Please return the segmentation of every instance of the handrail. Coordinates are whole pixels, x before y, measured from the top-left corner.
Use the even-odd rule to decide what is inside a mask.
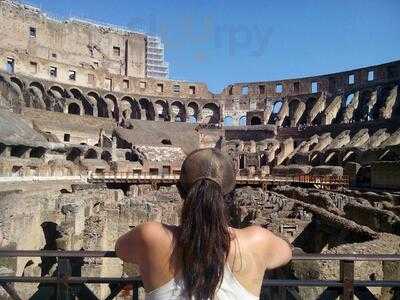
[[[0,257],[59,257],[56,277],[0,276],[0,284],[13,299],[21,299],[18,295],[16,290],[10,284],[14,282],[23,283],[37,283],[54,284],[53,288],[60,289],[64,294],[68,294],[69,290],[69,284],[77,285],[82,289],[86,288],[85,284],[110,284],[111,293],[106,299],[113,299],[122,290],[127,288],[133,290],[132,299],[139,300],[139,288],[143,286],[140,277],[79,277],[73,276],[69,273],[63,273],[59,269],[69,270],[70,259],[91,257],[92,258],[116,258],[116,253],[113,251],[65,251],[43,250],[0,250]],[[320,260],[340,261],[340,270],[341,276],[340,280],[292,280],[272,279],[264,280],[262,285],[263,290],[270,287],[275,287],[286,288],[303,286],[304,287],[326,287],[323,293],[330,293],[337,296],[342,295],[342,299],[348,300],[353,299],[353,295],[359,293],[367,293],[372,294],[366,287],[389,287],[397,289],[396,293],[400,292],[400,280],[354,280],[354,261],[379,261],[400,262],[400,255],[392,254],[307,254],[303,253],[293,255],[293,260],[301,261]],[[97,299],[97,297],[93,294],[91,299]]]

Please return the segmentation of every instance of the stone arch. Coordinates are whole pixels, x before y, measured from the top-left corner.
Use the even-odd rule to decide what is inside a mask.
[[[98,155],[97,151],[92,148],[90,149],[85,153],[84,158],[87,159],[98,159],[99,156]]]
[[[93,91],[91,91],[87,93],[87,96],[86,96],[90,103],[92,103],[96,108],[98,117],[108,118],[109,116],[109,111],[107,103],[101,98],[99,94]]]
[[[276,100],[275,100],[273,105],[272,106],[272,111],[270,117],[268,121],[268,124],[275,124],[275,123],[277,119],[278,114],[279,114],[283,107],[283,99],[278,99]]]
[[[290,127],[296,127],[304,112],[306,108],[306,104],[298,99],[296,98],[294,99],[292,99],[289,103],[289,117]]]
[[[81,115],[82,113],[82,109],[80,105],[78,103],[74,102],[70,102],[67,107],[67,112],[68,114]]]
[[[326,156],[325,161],[324,159],[325,164],[333,166],[337,166],[340,165],[338,152],[337,151],[333,151],[329,153]]]
[[[112,161],[112,156],[110,152],[105,150],[105,152],[104,150],[101,154],[101,159],[105,161],[110,162]]]
[[[247,122],[247,117],[244,115],[240,117],[239,120],[239,126],[246,126]]]
[[[344,156],[343,157],[343,163],[348,162],[356,162],[358,158],[358,157],[357,153],[353,150],[349,150],[351,151],[346,152]]]
[[[171,105],[171,113],[172,117],[171,119],[176,122],[186,122],[186,111],[185,107],[183,103],[179,101],[173,101]]]
[[[203,120],[204,123],[213,124],[218,124],[220,121],[220,109],[217,104],[213,103],[208,103],[204,105],[202,110]]]
[[[224,125],[225,126],[233,126],[234,124],[234,119],[233,117],[228,115],[229,116],[225,116],[224,119],[223,123]]]
[[[358,107],[357,108],[354,112],[353,118],[355,122],[363,122],[372,119],[372,115],[371,113],[373,109],[373,107],[375,103],[371,103],[371,102],[373,95],[373,91],[368,89],[360,92],[359,101]]]
[[[31,82],[29,86],[29,90],[31,98],[31,102],[29,106],[34,108],[50,110],[51,109],[49,101],[45,101],[45,90],[43,85],[39,82],[34,81],[36,82]]]
[[[262,121],[260,117],[258,116],[253,116],[250,121],[250,125],[261,125],[262,123]]]
[[[103,99],[107,105],[108,112],[108,116],[112,116],[118,123],[120,117],[119,114],[120,114],[118,105],[117,98],[112,94],[108,94],[104,96]]]
[[[78,159],[82,154],[82,150],[78,148],[74,147],[75,148],[72,148],[69,152],[66,157],[66,160],[70,161],[74,161]]]
[[[48,93],[49,97],[51,97],[53,102],[53,110],[57,112],[63,112],[64,105],[65,101],[66,94],[65,89],[58,85],[54,85],[49,88]]]
[[[345,101],[344,102],[344,106],[347,107],[353,102],[355,95],[354,93],[350,93],[348,94],[344,97]]]
[[[381,155],[378,158],[379,161],[399,161],[400,159],[400,155],[396,153],[392,150],[388,149]]]
[[[130,119],[141,119],[141,111],[139,103],[134,99],[128,96],[126,96],[121,99],[120,106],[120,112],[122,116],[125,120]]]
[[[12,76],[11,78],[10,76],[10,81],[18,86],[19,90],[19,93],[22,97],[22,94],[25,88],[25,83],[20,79],[16,77]]]
[[[155,110],[156,115],[158,120],[170,121],[170,114],[168,104],[166,101],[161,100],[157,100],[154,104]]]
[[[75,99],[81,102],[83,107],[84,113],[86,115],[91,115],[91,116],[95,115],[94,112],[94,110],[95,104],[88,101],[88,100],[84,95],[80,89],[76,88],[72,88],[69,90],[74,99]]]
[[[48,92],[50,95],[56,98],[60,99],[66,97],[66,94],[65,89],[58,85],[53,85],[49,88]]]
[[[190,123],[197,123],[200,121],[201,117],[200,113],[199,104],[195,102],[190,102],[188,105],[187,109],[187,113],[188,119]]]
[[[153,104],[151,101],[145,98],[141,98],[139,101],[139,103],[141,110],[141,114],[143,120],[144,116],[146,120],[155,120],[155,112]]]

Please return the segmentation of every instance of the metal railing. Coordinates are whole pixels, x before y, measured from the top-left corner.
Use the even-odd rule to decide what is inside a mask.
[[[315,176],[311,175],[289,176],[258,175],[247,176],[239,175],[237,174],[236,179],[237,184],[258,185],[267,184],[289,184],[293,183],[302,184],[312,184],[322,186],[342,186],[349,187],[349,176]],[[167,183],[174,183],[178,181],[180,176],[179,174],[154,174],[144,173],[122,172],[106,172],[102,173],[93,173],[88,177],[88,181],[97,182],[111,182],[115,181],[122,182],[155,182],[157,181]]]
[[[139,277],[103,277],[88,277],[74,276],[71,266],[77,259],[92,258],[116,258],[115,252],[111,251],[45,251],[1,250],[0,257],[41,257],[43,262],[43,258],[55,258],[58,264],[56,272],[52,277],[0,276],[0,284],[12,299],[18,300],[22,299],[11,283],[41,283],[53,288],[54,295],[59,299],[69,299],[72,294],[79,299],[92,300],[99,300],[90,289],[86,287],[86,284],[109,284],[110,288],[110,294],[104,299],[108,300],[113,299],[123,290],[132,290],[132,299],[139,300],[139,288],[143,286]],[[388,287],[393,288],[394,292],[394,299],[400,299],[395,297],[400,297],[400,278],[397,280],[371,280],[367,281],[354,279],[354,262],[361,261],[369,261],[396,262],[400,264],[400,255],[351,255],[329,254],[298,254],[293,256],[293,260],[300,261],[340,261],[340,280],[312,280],[296,279],[292,280],[280,279],[272,279],[264,280],[262,287],[262,295],[268,287],[327,287],[317,299],[335,299],[339,296],[345,300],[353,299],[354,295],[361,299],[377,299],[366,287]],[[296,298],[300,299],[298,293]]]

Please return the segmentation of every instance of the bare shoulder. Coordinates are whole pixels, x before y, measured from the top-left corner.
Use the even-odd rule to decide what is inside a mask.
[[[140,225],[134,228],[130,231],[123,235],[117,240],[115,248],[118,256],[125,261],[135,262],[145,253],[150,250],[156,245],[164,243],[168,243],[172,238],[174,229],[175,226],[172,226],[157,222],[148,222]]]
[[[264,228],[260,226],[253,225],[240,230],[236,231],[240,239],[244,239],[252,251],[258,258],[263,260],[265,264],[266,268],[271,269],[278,267],[287,263],[292,257],[292,253],[290,245],[285,241],[279,237],[269,230]]]

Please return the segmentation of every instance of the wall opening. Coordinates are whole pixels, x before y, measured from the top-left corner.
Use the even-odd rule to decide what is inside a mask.
[[[51,66],[50,65],[49,72],[50,77],[52,77],[56,78],[57,76],[57,67]]]
[[[2,156],[5,152],[6,148],[5,144],[1,144],[0,142],[0,156]]]
[[[247,120],[246,116],[241,116],[239,119],[239,125],[242,126],[246,126],[247,122]]]
[[[35,27],[30,27],[29,30],[29,36],[32,38],[36,38],[37,31]]]
[[[300,82],[294,82],[293,84],[293,88],[295,93],[299,93],[300,91]]]
[[[250,121],[250,124],[253,125],[261,125],[262,123],[261,118],[257,116],[253,116]]]
[[[110,91],[112,91],[113,87],[112,80],[111,78],[105,78],[105,88]]]
[[[172,145],[172,143],[170,139],[164,139],[160,142],[164,145]]]
[[[128,90],[130,86],[130,83],[128,79],[124,79],[123,82],[123,88],[126,90]]]
[[[349,86],[350,85],[354,84],[355,80],[355,76],[356,75],[352,74],[350,76],[349,74],[348,81]]]
[[[229,116],[225,116],[223,124],[225,125],[223,126],[233,126],[234,121],[233,117]]]
[[[70,134],[66,134],[68,133],[64,134],[64,142],[70,142]]]
[[[248,95],[249,93],[249,87],[247,86],[243,86],[241,91],[242,93],[242,95]]]
[[[149,171],[150,175],[158,175],[159,173],[159,169],[157,168],[150,168]]]
[[[98,157],[97,152],[93,149],[89,149],[86,153],[84,157],[86,159],[97,159]]]
[[[113,49],[113,55],[119,57],[121,53],[121,51],[120,47],[116,46],[114,46]]]
[[[374,79],[375,75],[373,70],[372,70],[368,72],[368,81],[373,81],[375,78]]]
[[[36,148],[32,148],[30,153],[30,157],[33,158],[41,158],[43,157],[45,153],[45,149],[43,148],[40,147]]]
[[[175,84],[174,86],[173,84],[173,91],[176,92],[180,92],[180,85]]]
[[[196,87],[194,86],[189,86],[189,94],[193,95],[196,94]]]
[[[66,158],[66,160],[71,161],[75,161],[79,156],[80,158],[81,153],[81,152],[82,151],[77,148],[73,148],[68,154]]]
[[[15,69],[15,60],[12,58],[8,57],[6,60],[6,62],[5,71],[9,73],[14,73]]]
[[[265,86],[266,85],[259,85],[259,93],[261,94],[265,94],[266,91]]]
[[[80,115],[80,108],[78,104],[74,103],[70,103],[68,107],[68,114],[71,114]]]
[[[26,146],[13,146],[11,147],[11,151],[10,155],[13,157],[17,157],[21,158],[25,153],[28,149]]]
[[[162,93],[164,92],[164,85],[162,83],[158,83],[157,86],[157,92]]]
[[[311,85],[311,93],[317,93],[319,91],[319,87],[318,82],[312,82]]]
[[[275,91],[277,93],[282,93],[283,91],[283,85],[281,84],[276,84]]]
[[[349,94],[346,99],[345,105],[346,107],[350,105],[352,102],[354,98],[354,94]]]
[[[38,66],[36,62],[32,62],[31,60],[30,65],[30,73],[32,74],[36,74],[38,70]]]
[[[110,162],[112,160],[112,156],[111,156],[110,152],[106,151],[103,151],[101,155],[101,159],[105,161]]]
[[[76,80],[76,71],[72,70],[69,70],[68,75],[68,79],[74,81]]]

